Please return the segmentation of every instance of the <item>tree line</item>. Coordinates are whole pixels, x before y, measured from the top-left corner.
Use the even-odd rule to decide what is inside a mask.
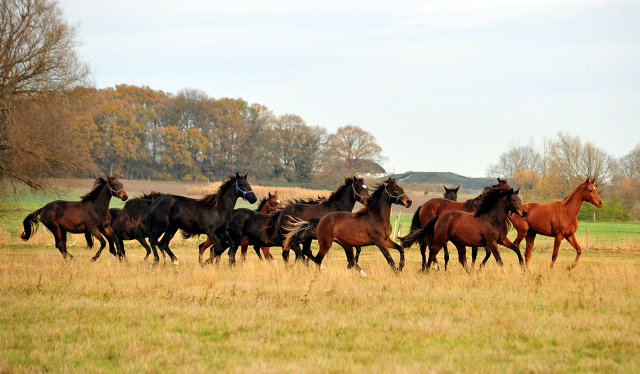
[[[560,131],[555,138],[545,139],[538,145],[531,141],[527,144],[514,144],[505,152],[500,155],[497,163],[489,165],[487,172],[490,176],[508,179],[511,185],[522,188],[528,201],[549,201],[562,199],[585,178],[595,178],[602,197],[610,203],[604,205],[607,211],[616,207],[617,212],[607,212],[612,218],[629,219],[640,219],[640,143],[624,157],[617,158],[590,142],[583,141],[580,137]]]

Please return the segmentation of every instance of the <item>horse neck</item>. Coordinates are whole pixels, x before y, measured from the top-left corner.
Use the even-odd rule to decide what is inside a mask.
[[[369,211],[369,214],[374,216],[386,222],[386,223],[390,223],[391,207],[392,205],[390,201],[390,197],[386,194],[380,196],[381,200],[377,208]]]
[[[356,201],[354,194],[351,188],[344,188],[340,195],[336,197],[336,201],[325,203],[324,204],[330,205],[334,207],[339,211],[352,211]]]
[[[496,225],[500,225],[504,223],[508,219],[508,215],[509,211],[507,207],[507,203],[505,199],[500,199],[500,201],[494,205],[493,209],[489,212],[483,215],[488,219],[495,223]]]
[[[232,187],[228,187],[226,191],[220,193],[220,196],[218,196],[218,202],[219,208],[223,211],[231,213],[235,206],[237,198],[235,191]]]
[[[109,185],[105,184],[102,188],[96,199],[93,202],[94,208],[96,212],[108,212],[110,201],[112,196]]]
[[[262,207],[259,212],[259,213],[268,214],[273,211],[270,206],[268,200]]]
[[[582,197],[582,188],[572,191],[569,196],[562,201],[564,209],[569,215],[576,218],[582,206],[584,200]]]

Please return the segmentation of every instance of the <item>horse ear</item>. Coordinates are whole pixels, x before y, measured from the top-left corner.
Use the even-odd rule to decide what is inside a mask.
[[[444,191],[448,191],[448,188],[447,187],[443,185],[443,188],[446,190]]]
[[[460,187],[459,185],[458,187],[453,190],[457,193]]]
[[[591,183],[594,184],[595,184],[595,182],[596,178],[595,177],[592,181],[591,179]]]
[[[244,175],[244,179],[246,180],[248,176],[248,172]]]
[[[236,173],[236,179],[239,179],[240,177],[239,173],[237,171]]]
[[[520,190],[520,188],[518,188],[514,193],[514,194],[518,194]]]

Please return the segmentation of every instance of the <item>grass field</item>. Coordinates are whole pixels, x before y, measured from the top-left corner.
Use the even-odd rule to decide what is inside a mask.
[[[23,216],[42,205],[38,197],[27,197],[10,208],[0,226],[0,372],[298,372],[339,373],[362,372],[384,373],[425,372],[429,373],[524,372],[639,372],[640,368],[640,238],[639,224],[581,222],[579,239],[585,248],[578,267],[570,272],[562,269],[574,259],[575,251],[563,244],[555,270],[549,271],[551,242],[538,238],[529,272],[521,272],[514,254],[501,247],[505,266],[500,269],[492,259],[484,270],[468,274],[455,262],[447,272],[419,273],[420,255],[415,247],[408,250],[405,271],[395,276],[376,247],[364,248],[360,263],[370,276],[362,278],[347,268],[344,252],[336,245],[325,261],[326,272],[299,264],[285,267],[277,249],[272,250],[278,263],[262,263],[250,252],[245,263],[229,268],[225,254],[220,264],[203,268],[198,264],[195,239],[172,243],[181,266],[143,263],[144,249],[127,242],[128,263],[119,263],[107,251],[95,264],[89,261],[95,250],[86,250],[80,236],[69,250],[78,261],[66,263],[54,247],[51,234],[42,227],[32,240],[23,243],[17,236]],[[399,223],[408,231],[411,217],[403,215]],[[590,236],[587,244],[586,226]]]

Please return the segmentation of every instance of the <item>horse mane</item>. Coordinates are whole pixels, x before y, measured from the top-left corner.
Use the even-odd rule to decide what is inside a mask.
[[[80,196],[81,200],[83,202],[96,200],[100,193],[100,192],[104,186],[108,184],[108,183],[106,179],[102,177],[98,177],[94,182],[93,189],[88,193],[84,195]]]
[[[471,212],[476,211],[481,201],[481,196],[483,196],[487,191],[500,188],[499,184],[489,186],[485,187],[484,188],[480,195],[476,196],[475,198],[469,199],[464,203],[466,206]]]
[[[509,189],[493,187],[484,191],[477,197],[478,201],[477,209],[475,212],[474,216],[477,217],[484,214],[489,213],[503,196],[505,192],[509,191]]]
[[[231,175],[226,176],[228,179],[224,182],[221,185],[218,189],[214,194],[206,195],[197,201],[199,201],[212,206],[213,209],[219,206],[219,196],[222,196],[223,192],[229,188],[235,183],[236,177]]]
[[[124,208],[122,209],[123,213],[128,215],[131,219],[139,222],[148,216],[149,207],[151,203],[151,199],[135,198],[126,202]]]
[[[310,198],[306,199],[297,199],[288,201],[288,204],[298,204],[313,205],[317,205],[322,203],[323,201],[318,199],[318,200]]]
[[[140,199],[153,200],[161,196],[165,195],[165,193],[158,192],[154,191],[149,192],[151,193],[144,193],[143,191],[142,195],[139,196],[134,199]]]
[[[260,211],[266,204],[268,200],[268,198],[266,197],[264,198],[263,198],[256,209],[256,211]]]
[[[337,200],[338,200],[338,196],[339,196],[343,193],[345,189],[351,187],[352,184],[356,182],[356,177],[349,177],[345,178],[345,182],[333,192],[330,195],[326,201],[321,201],[320,204],[333,202]]]
[[[572,197],[582,188],[585,183],[586,182],[583,182],[572,190],[562,201],[564,203],[566,203],[571,200]]]
[[[366,201],[366,205],[357,212],[355,214],[356,217],[362,216],[369,212],[380,208],[382,198],[382,194],[385,193],[385,184],[381,183],[374,186],[374,191]]]

